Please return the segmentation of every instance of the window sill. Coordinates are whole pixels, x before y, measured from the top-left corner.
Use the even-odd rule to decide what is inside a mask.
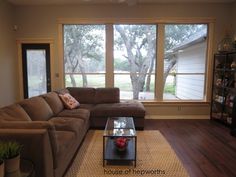
[[[146,101],[140,101],[142,102],[144,106],[154,106],[163,105],[161,106],[165,105],[169,105],[172,106],[170,105],[177,106],[175,105],[182,106],[210,106],[211,103],[207,101],[191,101],[193,100],[189,101],[175,101],[177,100],[166,101],[162,100],[164,101],[158,101],[152,100],[148,101],[144,100]]]

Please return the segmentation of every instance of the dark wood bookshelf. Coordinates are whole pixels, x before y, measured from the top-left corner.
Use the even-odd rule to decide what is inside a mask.
[[[224,124],[231,128],[231,133],[232,135],[236,134],[236,112],[236,58],[236,52],[226,52],[224,53],[218,53],[214,55],[214,61],[213,80],[212,91],[211,112],[211,119],[215,120]]]

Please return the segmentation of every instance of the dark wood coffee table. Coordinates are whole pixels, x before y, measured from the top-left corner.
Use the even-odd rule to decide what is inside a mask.
[[[136,168],[137,141],[137,139],[136,132],[134,124],[133,119],[132,117],[110,117],[112,118],[108,118],[104,132],[103,137],[103,166],[108,165],[130,165],[130,161]],[[127,148],[123,151],[119,151],[115,145],[115,140],[120,137],[128,139]]]

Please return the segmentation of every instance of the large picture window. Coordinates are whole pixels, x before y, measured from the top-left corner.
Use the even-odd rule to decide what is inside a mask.
[[[188,100],[205,101],[205,95],[206,89],[205,87],[207,55],[206,55],[208,43],[208,24],[130,24],[91,25],[87,24],[71,25],[63,25],[64,37],[64,56],[65,86],[88,87],[104,87],[107,85],[120,88],[120,95],[121,99],[154,100],[160,98],[157,100],[176,100],[174,101]],[[157,33],[158,29],[162,29],[161,35],[164,34],[161,38]],[[164,47],[162,52],[157,44]],[[106,46],[106,41],[110,45],[114,47]],[[165,53],[163,57],[159,57],[161,53]],[[109,66],[105,66],[107,62]]]
[[[154,93],[155,71],[156,47],[156,25],[114,25],[114,81],[115,87],[119,87],[121,91],[121,99],[138,99],[142,100],[147,99],[154,99]]]
[[[66,86],[81,87],[105,87],[105,25],[64,25],[64,52],[65,84]]]
[[[164,69],[164,88],[163,97],[164,99],[179,100],[204,100],[205,75],[206,54],[207,44],[207,25],[201,24],[188,24],[182,25],[170,24],[165,26],[165,46]]]

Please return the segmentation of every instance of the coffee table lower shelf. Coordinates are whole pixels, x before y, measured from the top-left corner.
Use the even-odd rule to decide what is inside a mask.
[[[114,165],[129,165],[132,163],[136,168],[136,137],[133,137],[129,139],[127,147],[125,151],[118,151],[115,146],[114,141],[114,137],[103,137],[103,166],[107,165],[105,164]]]

